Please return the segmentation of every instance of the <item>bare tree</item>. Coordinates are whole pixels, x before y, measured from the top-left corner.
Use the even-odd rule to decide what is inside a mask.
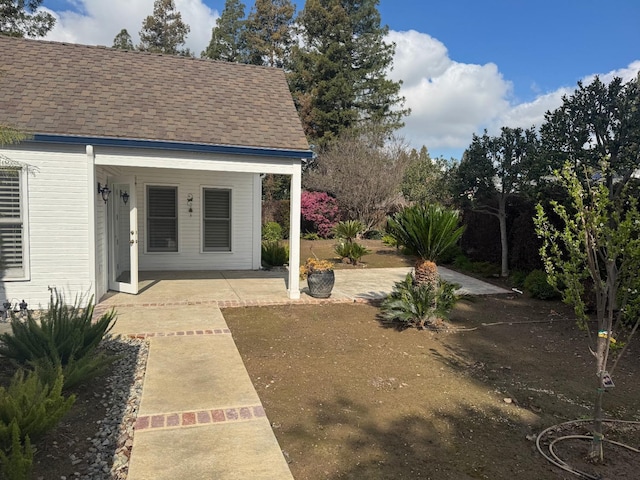
[[[325,147],[317,156],[315,168],[305,174],[304,182],[305,188],[312,190],[326,191],[336,198],[343,214],[347,219],[360,221],[369,230],[381,224],[395,204],[401,199],[401,183],[409,161],[404,141],[396,137],[386,140],[383,131],[370,129],[363,133],[346,132]]]

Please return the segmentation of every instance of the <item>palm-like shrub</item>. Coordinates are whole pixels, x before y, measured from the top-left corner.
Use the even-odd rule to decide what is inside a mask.
[[[436,287],[429,283],[421,284],[416,284],[410,272],[403,281],[396,283],[392,292],[383,302],[381,306],[381,315],[383,319],[393,322],[398,322],[407,327],[412,325],[422,329],[427,325],[436,327],[444,320],[448,319],[449,314],[459,299],[455,292],[457,285],[439,280]]]
[[[364,255],[369,254],[371,251],[364,246],[356,242],[340,242],[334,246],[334,252],[342,258],[347,258],[351,264],[356,265]]]
[[[407,249],[408,253],[418,257],[415,267],[415,282],[419,284],[429,283],[435,288],[437,284],[438,276],[436,262],[439,257],[458,241],[464,231],[464,226],[459,226],[459,211],[432,204],[427,205],[417,205],[405,208],[387,219],[387,233],[393,237],[397,243]]]
[[[360,222],[356,220],[348,220],[346,221],[340,221],[334,228],[334,233],[336,237],[344,239],[351,244],[364,229],[364,225]]]
[[[274,240],[269,241],[263,241],[261,249],[262,261],[266,266],[270,267],[283,266],[289,261],[289,251],[287,246],[280,243],[280,241]]]
[[[50,379],[57,367],[61,367],[65,378],[64,388],[69,388],[72,383],[79,383],[103,372],[114,359],[96,351],[99,344],[115,324],[115,311],[104,313],[94,324],[92,320],[94,308],[92,298],[84,306],[82,297],[77,297],[72,307],[66,304],[62,295],[55,291],[51,298],[49,308],[37,321],[29,311],[26,321],[13,316],[10,325],[12,331],[0,334],[0,354],[15,361],[19,365],[29,368],[39,367],[45,380]]]

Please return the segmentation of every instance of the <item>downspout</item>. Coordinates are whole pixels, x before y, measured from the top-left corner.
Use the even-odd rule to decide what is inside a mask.
[[[92,145],[86,145],[87,169],[87,175],[88,203],[87,201],[88,215],[88,276],[91,281],[89,288],[89,295],[94,298],[94,304],[98,302],[97,293],[97,288],[98,280],[96,274],[97,270],[96,239],[96,217],[95,213],[96,205],[96,198],[95,191],[96,187],[95,164],[95,157],[94,150]]]

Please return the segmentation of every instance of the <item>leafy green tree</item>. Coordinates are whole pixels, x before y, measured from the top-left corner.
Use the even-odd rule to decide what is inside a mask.
[[[431,203],[438,203],[446,205],[451,203],[451,197],[447,183],[448,178],[448,173],[451,169],[451,163],[442,158],[432,159],[429,154],[425,145],[419,151],[413,149],[408,153],[409,161],[401,186],[402,192],[406,200],[412,203],[422,204]]]
[[[289,77],[290,86],[308,138],[314,143],[324,143],[340,136],[341,131],[357,128],[370,123],[383,125],[389,133],[402,126],[402,118],[410,112],[403,108],[404,98],[399,95],[401,83],[390,80],[386,76],[392,65],[395,45],[384,40],[389,28],[381,25],[381,18],[377,8],[378,0],[308,0],[297,19],[300,42],[292,50],[291,73]]]
[[[610,167],[606,183],[611,197],[618,197],[640,165],[640,76],[636,79],[624,84],[620,78],[616,78],[608,84],[603,83],[597,76],[588,86],[579,81],[577,90],[571,95],[563,98],[563,104],[553,112],[548,112],[545,117],[545,122],[541,127],[541,139],[542,155],[546,161],[546,171],[541,175],[549,175],[551,169],[560,169],[567,160],[575,167],[580,166],[598,167],[602,159],[607,159]]]
[[[220,17],[216,21],[216,25],[212,30],[212,37],[208,46],[200,55],[203,57],[231,62],[242,62],[246,58],[244,43],[245,4],[238,0],[226,0],[225,5]]]
[[[524,130],[520,128],[503,127],[500,137],[490,137],[486,132],[480,137],[474,134],[471,145],[465,152],[461,161],[454,174],[453,187],[457,197],[464,204],[479,212],[495,216],[499,219],[501,246],[501,274],[504,278],[509,275],[508,254],[507,204],[510,199],[526,192],[531,183],[530,170],[537,160],[538,140],[533,129]]]
[[[43,37],[54,27],[56,20],[54,16],[47,12],[37,10],[44,0],[0,0],[0,34],[17,37]]]
[[[175,55],[184,54],[190,55],[190,51],[180,50],[179,47],[185,44],[186,35],[190,32],[190,27],[183,22],[180,12],[177,11],[173,0],[155,0],[154,5],[153,15],[147,16],[143,22],[140,32],[140,44],[137,48],[142,51]]]
[[[247,63],[258,65],[265,65],[277,67],[285,67],[293,41],[292,31],[293,19],[295,12],[295,7],[290,0],[256,0],[245,23],[244,36],[244,43],[247,49]]]
[[[127,50],[134,50],[134,46],[130,35],[126,29],[122,29],[114,38],[112,48]]]
[[[575,168],[569,160],[561,172],[556,172],[556,177],[569,195],[569,202],[567,206],[551,201],[551,209],[560,222],[552,222],[542,206],[538,205],[535,221],[537,232],[543,241],[541,252],[550,283],[561,290],[564,301],[574,306],[579,323],[589,334],[589,347],[596,360],[597,387],[594,409],[593,439],[589,455],[594,462],[602,462],[604,458],[603,445],[603,396],[619,360],[623,355],[640,324],[640,218],[637,195],[629,193],[629,187],[618,188],[623,177],[614,175],[611,164],[604,159],[596,168],[582,166]],[[595,294],[597,331],[593,332],[586,306]],[[584,288],[588,284],[593,284],[593,290]],[[614,177],[615,181],[609,184],[609,179]],[[620,193],[614,196],[612,189]]]

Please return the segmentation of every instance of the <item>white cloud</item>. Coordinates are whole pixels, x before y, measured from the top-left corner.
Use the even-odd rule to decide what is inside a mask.
[[[406,99],[406,105],[412,109],[411,116],[405,119],[406,126],[400,132],[411,146],[418,148],[425,144],[433,154],[444,151],[458,157],[470,143],[473,133],[480,133],[486,128],[491,135],[499,134],[501,126],[528,128],[534,126],[538,127],[543,123],[545,113],[560,106],[564,95],[570,95],[575,89],[576,85],[561,87],[551,92],[542,92],[534,85],[537,97],[531,102],[516,103],[512,97],[512,83],[504,79],[497,66],[492,63],[481,65],[459,63],[449,58],[447,49],[441,42],[427,34],[411,30],[402,32],[390,31],[388,39],[396,44],[393,70],[389,75],[395,80],[404,80],[401,93]],[[640,59],[626,67],[599,75],[602,81],[608,83],[615,77],[621,77],[625,83],[635,78],[640,70]],[[593,80],[595,74],[582,79],[586,85]]]
[[[136,45],[139,40],[138,33],[145,17],[153,13],[154,0],[77,0],[77,10],[71,10],[55,12],[49,10],[57,19],[56,25],[46,38],[48,40],[95,45],[111,46],[114,38],[123,28],[127,29]],[[187,37],[186,45],[198,56],[208,43],[211,37],[211,30],[219,13],[212,10],[200,0],[175,0],[176,9],[181,13],[183,21],[190,26],[190,32]]]
[[[406,125],[402,133],[410,144],[415,147],[426,145],[431,149],[452,148],[463,148],[469,144],[472,134],[484,125],[487,125],[509,110],[509,99],[513,86],[502,77],[496,65],[492,63],[481,65],[459,63],[450,59],[446,48],[441,42],[426,34],[411,30],[404,32],[390,31],[388,39],[396,44],[396,54],[394,60],[394,68],[390,75],[395,80],[403,80],[402,95],[406,97],[406,104],[413,112],[405,121]]]

